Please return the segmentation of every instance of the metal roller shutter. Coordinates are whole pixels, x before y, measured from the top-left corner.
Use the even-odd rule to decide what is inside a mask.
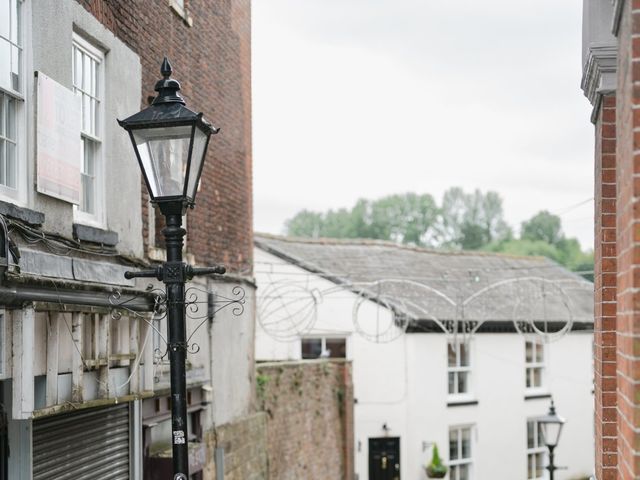
[[[81,410],[71,413],[51,416],[33,421],[33,480],[128,480],[130,464],[129,430],[130,428],[128,403],[106,408]]]

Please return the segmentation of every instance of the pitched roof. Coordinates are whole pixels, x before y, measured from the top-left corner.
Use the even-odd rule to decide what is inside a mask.
[[[261,234],[255,234],[255,243],[258,248],[383,304],[396,312],[413,320],[435,320],[442,322],[461,319],[478,322],[503,321],[530,321],[562,324],[569,322],[593,323],[593,284],[545,257],[528,257],[482,252],[460,252],[440,251],[370,240],[304,239]]]

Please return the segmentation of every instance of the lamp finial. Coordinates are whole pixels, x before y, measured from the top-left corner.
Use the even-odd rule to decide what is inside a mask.
[[[162,76],[166,79],[169,79],[172,73],[172,68],[167,56],[165,56],[161,66],[161,72]]]

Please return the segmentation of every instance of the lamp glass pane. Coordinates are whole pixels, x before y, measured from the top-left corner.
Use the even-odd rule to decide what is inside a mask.
[[[562,423],[556,422],[543,422],[542,425],[542,431],[545,445],[550,446],[557,446],[559,438],[562,427]]]
[[[184,186],[189,154],[189,148],[192,126],[187,126],[138,129],[132,131],[138,152],[154,198],[159,198],[171,196],[184,196]]]
[[[203,164],[206,153],[205,149],[207,145],[208,134],[196,127],[194,134],[194,140],[192,152],[192,158],[191,169],[189,175],[188,184],[186,193],[188,198],[194,201],[198,186],[200,170],[202,164]]]

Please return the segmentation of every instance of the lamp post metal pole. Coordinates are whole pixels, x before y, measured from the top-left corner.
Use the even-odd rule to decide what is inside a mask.
[[[554,473],[557,468],[554,463],[554,451],[555,447],[553,446],[548,446],[549,454],[549,463],[547,467],[546,467],[549,472],[549,478],[550,480],[554,480]]]
[[[166,218],[166,227],[163,231],[166,243],[167,261],[163,266],[163,280],[167,289],[168,348],[170,364],[171,400],[172,444],[174,480],[187,480],[189,475],[187,412],[186,372],[185,368],[186,356],[185,299],[185,265],[182,258],[183,240],[186,232],[182,225],[182,216],[178,214],[168,214]]]

